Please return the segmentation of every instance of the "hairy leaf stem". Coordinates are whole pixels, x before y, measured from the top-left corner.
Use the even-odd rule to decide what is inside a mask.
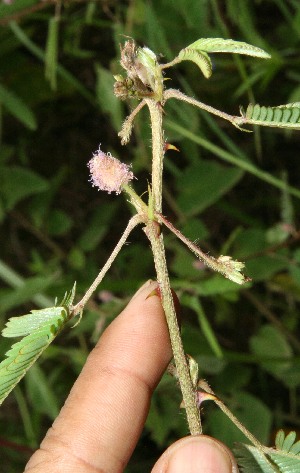
[[[109,269],[123,246],[125,244],[128,237],[131,232],[138,224],[142,222],[140,215],[137,214],[130,219],[121,237],[110,256],[96,278],[83,297],[72,309],[72,315],[73,317],[81,313],[85,305],[88,301],[104,277],[106,273]]]
[[[231,122],[235,126],[239,128],[239,125],[249,123],[245,118],[239,116],[235,116],[228,114],[213,107],[186,95],[180,91],[175,89],[169,89],[165,92],[164,97],[165,101],[171,98],[175,98],[190,104],[206,111],[212,114],[220,117]],[[250,131],[248,130],[242,130],[245,131]]]
[[[158,235],[157,228],[157,223],[153,221],[148,221],[145,231],[149,239],[151,244],[158,281],[160,289],[162,303],[166,318],[175,362],[189,427],[191,435],[197,435],[202,433],[200,414],[197,404],[195,391],[192,382],[186,357],[182,343],[181,336],[173,301],[165,255],[165,251],[162,233]],[[162,179],[163,167],[164,145],[162,118],[163,110],[161,104],[147,98],[146,100],[150,113],[152,133],[152,188],[153,206],[156,213],[161,213],[162,205]]]

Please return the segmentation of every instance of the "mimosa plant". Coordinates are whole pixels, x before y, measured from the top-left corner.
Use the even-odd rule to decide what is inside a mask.
[[[135,211],[119,241],[95,280],[80,301],[74,304],[75,286],[64,298],[60,304],[19,317],[10,318],[2,333],[4,337],[24,337],[13,345],[0,365],[0,403],[4,400],[42,353],[69,321],[77,317],[81,318],[85,306],[109,269],[131,232],[137,225],[141,225],[151,244],[158,284],[158,294],[162,301],[170,336],[175,365],[173,372],[179,382],[190,435],[202,434],[200,404],[205,400],[213,400],[249,439],[254,446],[242,446],[239,452],[240,462],[245,471],[254,471],[273,472],[295,472],[300,470],[300,446],[295,441],[294,432],[285,437],[281,430],[276,439],[276,449],[265,447],[238,421],[202,379],[198,380],[198,363],[185,353],[177,320],[166,261],[164,242],[164,231],[171,231],[207,266],[237,284],[245,284],[249,279],[242,272],[245,263],[233,259],[227,255],[216,257],[207,254],[175,228],[163,213],[162,202],[164,154],[174,146],[165,141],[163,125],[164,113],[168,100],[175,99],[182,101],[225,119],[240,130],[246,125],[258,125],[294,129],[300,129],[300,102],[272,107],[251,104],[237,116],[230,115],[203,103],[177,90],[164,87],[167,82],[166,70],[183,61],[192,61],[198,66],[205,77],[209,78],[213,72],[209,53],[236,53],[266,59],[271,57],[261,49],[242,42],[217,38],[198,40],[180,51],[177,57],[169,63],[161,64],[156,54],[146,47],[138,47],[133,40],[127,40],[121,50],[121,65],[126,75],[117,75],[114,90],[116,96],[122,100],[137,99],[139,103],[125,121],[119,134],[123,146],[129,142],[135,118],[144,106],[149,108],[152,136],[152,164],[151,183],[146,187],[147,199],[141,198],[134,190],[134,174],[130,167],[99,148],[89,163],[92,185],[108,192],[125,193]]]

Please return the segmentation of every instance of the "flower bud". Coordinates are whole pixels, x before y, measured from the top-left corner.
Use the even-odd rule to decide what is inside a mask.
[[[122,186],[128,184],[128,182],[134,178],[133,174],[130,170],[130,166],[129,166],[115,158],[109,153],[106,154],[99,149],[90,161],[89,160],[88,166],[90,170],[92,185],[97,187],[101,190],[107,191],[108,193],[115,192],[118,194],[122,191]]]

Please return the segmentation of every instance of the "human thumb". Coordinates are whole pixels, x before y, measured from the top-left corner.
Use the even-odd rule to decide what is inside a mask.
[[[203,435],[186,437],[176,442],[169,447],[159,459],[152,470],[152,473],[238,473],[238,468],[232,453],[224,444],[208,436]]]

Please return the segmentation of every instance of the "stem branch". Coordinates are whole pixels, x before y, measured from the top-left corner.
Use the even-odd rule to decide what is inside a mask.
[[[139,112],[145,105],[146,104],[145,100],[142,100],[138,105],[125,120],[123,123],[122,128],[118,135],[121,139],[121,144],[124,145],[128,143],[129,142],[133,126],[133,123],[135,118]]]
[[[72,313],[73,317],[81,313],[85,305],[88,301],[104,277],[107,271],[108,271],[119,252],[125,243],[129,235],[134,228],[141,222],[141,217],[138,215],[134,215],[129,221],[125,230],[110,256],[96,278],[83,297],[73,308]]]
[[[230,115],[211,106],[190,97],[178,90],[172,89],[168,89],[164,94],[164,101],[165,101],[171,98],[175,98],[190,104],[206,111],[212,114],[220,117],[226,120],[231,122],[234,126],[239,127],[240,124],[248,123],[248,121],[242,117]]]

